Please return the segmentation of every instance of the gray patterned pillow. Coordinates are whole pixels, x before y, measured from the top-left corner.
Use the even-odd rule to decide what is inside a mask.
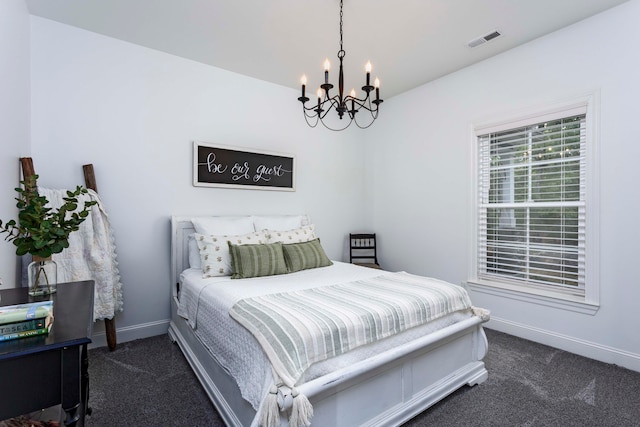
[[[268,233],[269,243],[281,242],[287,244],[305,242],[315,239],[316,237],[314,230],[315,226],[312,224],[307,226],[285,231],[271,230],[267,230]]]
[[[289,272],[294,272],[302,270],[328,266],[333,264],[326,254],[320,243],[320,238],[315,239],[307,242],[287,244],[283,245],[283,251],[286,264]]]
[[[229,242],[228,244],[231,257],[232,273],[231,278],[233,279],[257,277],[284,274],[288,273],[283,254],[282,243],[238,245]]]

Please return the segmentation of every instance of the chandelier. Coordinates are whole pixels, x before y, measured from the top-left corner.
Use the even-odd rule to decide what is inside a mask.
[[[349,95],[344,96],[344,85],[343,62],[345,54],[343,47],[343,0],[340,0],[340,49],[337,54],[339,61],[338,92],[334,96],[330,95],[330,91],[334,86],[329,81],[330,62],[327,58],[324,63],[324,84],[321,84],[317,91],[317,103],[313,103],[308,107],[305,103],[311,99],[306,96],[306,87],[307,79],[304,74],[301,79],[301,87],[302,95],[297,99],[302,103],[304,116],[308,125],[313,128],[320,122],[328,129],[336,131],[344,130],[354,121],[359,128],[366,129],[377,119],[379,106],[383,101],[379,96],[380,81],[377,77],[372,86],[370,82],[371,63],[367,62],[365,67],[366,79],[366,84],[361,88],[364,93],[363,98],[358,98],[353,88]],[[332,128],[324,119],[333,109],[336,113],[340,120],[349,119],[342,127]],[[357,114],[362,112],[366,119],[362,118],[363,123],[359,123]],[[375,88],[375,100],[370,94]]]

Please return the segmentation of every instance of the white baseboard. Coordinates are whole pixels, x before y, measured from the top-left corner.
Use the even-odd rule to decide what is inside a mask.
[[[640,372],[640,354],[636,354],[569,336],[546,330],[541,329],[499,318],[492,316],[490,321],[484,325],[484,327],[519,337],[603,362],[613,364],[635,371]]]
[[[118,328],[116,323],[116,330],[117,342],[118,344],[139,339],[165,334],[167,334],[170,321],[169,319],[159,321]],[[95,332],[92,337],[92,342],[88,347],[89,349],[107,346],[106,334],[103,330]]]

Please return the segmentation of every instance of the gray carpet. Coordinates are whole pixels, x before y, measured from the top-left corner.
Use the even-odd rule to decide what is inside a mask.
[[[619,367],[598,362],[491,330],[486,330],[489,341],[489,352],[485,360],[489,374],[488,380],[479,386],[464,387],[407,423],[406,427],[489,426],[584,426],[613,427],[640,426],[640,374]],[[221,419],[209,401],[178,347],[165,335],[117,345],[116,351],[110,353],[105,347],[89,351],[91,384],[90,403],[94,413],[86,421],[87,427],[138,426],[224,426]]]

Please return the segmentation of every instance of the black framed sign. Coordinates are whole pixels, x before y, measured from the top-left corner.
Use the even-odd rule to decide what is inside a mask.
[[[295,157],[287,154],[243,149],[219,145],[212,145],[194,140],[193,146],[194,150],[193,186],[244,188],[289,191],[295,191]]]

